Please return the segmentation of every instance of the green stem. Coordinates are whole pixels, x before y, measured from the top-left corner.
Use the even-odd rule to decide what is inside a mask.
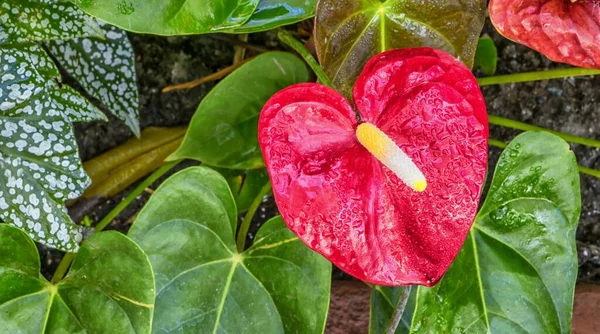
[[[386,331],[386,334],[394,334],[401,320],[409,298],[411,290],[411,286],[407,286],[403,288],[402,293],[399,298],[398,302]]]
[[[266,183],[260,191],[251,204],[244,217],[237,235],[237,248],[240,253],[244,251],[245,247],[246,236],[247,236],[251,221],[254,216],[256,211],[262,202],[264,197],[272,190],[271,182]]]
[[[567,68],[565,69],[557,69],[542,71],[511,74],[480,78],[477,79],[480,86],[485,86],[501,84],[525,82],[570,77],[576,76],[595,75],[600,74],[600,69],[572,68]]]
[[[123,201],[112,210],[95,226],[95,233],[100,232],[116,217],[148,187],[167,172],[177,165],[181,161],[173,161],[165,164],[154,172],[134,189],[131,193],[127,195]],[[51,284],[55,284],[61,280],[65,275],[75,256],[75,253],[66,253],[60,263],[51,280]]]
[[[491,147],[492,146],[503,149],[507,147],[509,145],[504,142],[499,140],[493,139],[489,138],[491,139],[488,139],[488,143]]]
[[[593,169],[586,167],[580,166],[579,164],[579,171],[580,173],[598,178],[600,178],[600,170]]]
[[[600,178],[600,170],[598,170],[578,165],[578,168],[580,173],[598,178]],[[489,139],[488,142],[489,145],[492,146],[503,149],[509,146],[505,143],[501,141],[494,139]]]
[[[55,284],[59,282],[65,275],[73,260],[75,256],[75,253],[66,253],[59,264],[51,280],[50,284]]]
[[[284,29],[279,29],[278,38],[284,43],[289,46],[302,56],[305,61],[311,68],[318,78],[321,83],[329,87],[333,88],[333,84],[328,77],[316,60],[311,54],[305,47],[302,43],[295,39],[292,34],[288,31]]]
[[[492,124],[510,128],[525,131],[543,131],[551,133],[560,137],[565,140],[569,142],[580,144],[592,147],[600,148],[600,141],[596,140],[550,130],[545,128],[516,121],[502,117],[494,115],[489,115],[488,117],[490,125]]]
[[[95,230],[96,233],[100,232],[115,218],[148,187],[158,179],[178,164],[181,161],[179,160],[166,163],[158,169],[142,182],[130,193],[112,210],[96,225]]]

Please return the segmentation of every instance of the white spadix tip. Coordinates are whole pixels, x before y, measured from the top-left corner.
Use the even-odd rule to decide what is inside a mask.
[[[427,182],[424,175],[409,157],[382,131],[374,125],[370,123],[361,123],[356,130],[356,135],[360,143],[383,164],[398,176],[402,182],[417,192],[421,192],[425,190],[427,186]]]

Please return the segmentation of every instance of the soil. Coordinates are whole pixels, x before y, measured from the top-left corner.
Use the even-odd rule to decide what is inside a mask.
[[[231,64],[235,48],[221,36],[208,35],[179,37],[163,37],[129,34],[136,51],[136,67],[140,97],[140,120],[142,128],[150,126],[174,126],[188,123],[200,101],[215,84],[209,83],[190,90],[181,90],[162,94],[161,89],[165,86],[184,82],[208,75]],[[600,90],[593,88],[600,86],[600,76],[540,81],[536,82],[484,87],[483,92],[486,99],[489,113],[584,137],[599,138],[600,131]],[[581,175],[581,187],[583,207],[577,236],[580,269],[579,282],[600,283],[600,180],[589,176]],[[76,131],[82,159],[87,160],[122,143],[133,134],[122,124],[111,116],[111,121],[77,124]],[[499,55],[497,74],[504,74],[539,70],[565,66],[550,61],[536,52],[500,37],[488,23],[484,30],[495,40]],[[108,227],[126,232],[137,213],[151,194],[144,193]],[[600,169],[600,150],[573,144],[580,165]],[[44,276],[49,277],[62,256],[59,252],[40,246]],[[270,198],[263,203],[251,229],[251,234],[255,233],[259,226],[278,211]],[[91,213],[90,217],[97,222],[109,211],[131,190],[133,186],[122,194],[104,202]],[[250,43],[273,49],[278,47],[272,33],[250,35]],[[517,131],[491,126],[491,138],[508,141],[516,135]],[[491,171],[501,151],[490,147]],[[334,271],[334,279],[345,280],[350,278],[339,271]],[[66,82],[76,87],[77,85],[67,78]],[[180,165],[178,169],[185,168],[189,163]],[[160,180],[150,188],[155,189]]]

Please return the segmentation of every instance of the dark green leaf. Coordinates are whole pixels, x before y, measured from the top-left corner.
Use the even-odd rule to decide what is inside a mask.
[[[182,145],[169,159],[176,160],[184,158],[198,160],[213,166],[234,169],[253,169],[263,167],[264,163],[257,139],[258,118],[261,110],[268,99],[278,91],[293,84],[307,81],[309,77],[308,70],[302,61],[290,53],[280,52],[268,52],[257,57],[232,73],[219,83],[203,100],[199,106],[191,122]]]
[[[456,56],[468,66],[472,67],[477,41],[484,23],[486,0],[465,0],[460,2],[445,0],[408,1],[392,0],[385,1],[375,0],[351,0],[347,1],[329,0],[321,0],[317,8],[315,40],[320,63],[336,88],[350,98],[354,83],[367,61],[377,54],[387,50],[411,47],[431,47],[446,51]]]
[[[25,230],[33,239],[62,250],[73,251],[77,249],[81,236],[80,228],[71,221],[64,206],[64,201],[77,198],[90,183],[82,167],[71,122],[104,119],[105,116],[77,93],[67,86],[58,87],[59,74],[53,62],[40,46],[31,44],[13,48],[0,48],[0,165],[2,172],[0,179],[0,218]]]
[[[92,333],[148,333],[150,329],[154,298],[154,283],[152,271],[148,259],[138,246],[125,236],[116,232],[104,232],[93,236],[83,244],[73,263],[72,267],[67,277],[56,285],[52,285],[39,274],[40,262],[36,247],[32,240],[21,231],[9,225],[0,224],[0,333],[77,333],[86,331]]]
[[[275,0],[261,0],[249,20],[240,27],[233,29],[233,32],[240,33],[248,33],[269,30],[279,26],[291,24],[308,19],[314,16],[317,0],[291,0],[287,1]]]
[[[102,39],[96,38],[82,38],[65,41],[59,40],[48,42],[47,46],[52,54],[69,74],[75,78],[90,95],[96,98],[110,110],[117,117],[124,122],[138,138],[140,133],[138,117],[138,92],[136,82],[134,52],[126,33],[122,30],[104,23],[98,22],[106,38]]]
[[[224,178],[213,170],[203,167],[193,167],[171,176],[153,195],[139,215],[129,233],[132,238],[138,242],[148,255],[154,269],[157,285],[157,295],[153,326],[154,332],[183,331],[195,333],[217,332],[276,333],[321,333],[324,328],[328,305],[331,269],[330,263],[309,249],[288,229],[279,217],[266,223],[256,235],[254,245],[243,253],[237,253],[231,223],[231,206],[235,212],[234,200]]]
[[[92,37],[104,38],[103,33],[95,19],[87,15],[73,4],[60,0],[4,0],[0,6],[0,44],[10,44],[49,40],[59,40],[80,37]]]
[[[369,333],[374,334],[378,334],[385,333],[392,319],[393,314],[397,306],[400,296],[406,287],[395,287],[373,286],[371,290],[370,303],[370,310]],[[395,333],[407,333],[409,332],[415,305],[417,288],[412,288],[409,299],[403,313],[401,321]]]
[[[203,0],[199,1],[175,0],[70,0],[89,14],[123,29],[140,33],[148,33],[160,35],[174,35],[197,34],[215,32],[232,29],[243,25],[252,15],[260,0]]]
[[[570,333],[574,289],[577,273],[577,260],[575,242],[575,233],[581,206],[578,169],[574,154],[569,149],[568,144],[556,136],[543,132],[528,132],[515,138],[501,156],[487,198],[461,251],[443,279],[433,289],[419,287],[416,309],[412,324],[413,332],[448,332],[455,330],[459,332],[476,333],[490,331],[494,333]]]
[[[474,69],[481,69],[482,73],[487,76],[494,75],[496,71],[497,61],[497,50],[493,40],[489,37],[486,36],[479,39],[475,56],[474,65]]]

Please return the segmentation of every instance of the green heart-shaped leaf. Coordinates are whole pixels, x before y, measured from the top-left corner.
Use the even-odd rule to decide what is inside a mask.
[[[336,88],[348,97],[351,97],[352,87],[367,61],[377,54],[392,49],[412,47],[431,47],[446,51],[454,55],[468,66],[472,66],[477,43],[485,18],[486,0],[466,0],[462,1],[438,0],[412,1],[390,0],[385,1],[375,0],[351,0],[347,1],[329,0],[320,0],[316,11],[315,43],[320,63]]]
[[[153,326],[154,332],[183,331],[196,333],[217,332],[276,333],[319,333],[323,331],[329,302],[331,266],[329,262],[309,249],[288,229],[279,217],[266,222],[256,236],[254,245],[241,254],[237,252],[234,239],[235,203],[225,180],[220,174],[206,167],[192,167],[174,175],[160,186],[140,213],[129,234],[147,253],[154,269],[157,285],[157,295]]]
[[[234,169],[253,169],[263,167],[264,163],[258,143],[257,132],[259,114],[267,100],[278,91],[293,84],[307,81],[309,77],[308,70],[302,61],[290,53],[280,52],[269,52],[258,56],[229,75],[210,91],[200,104],[191,122],[182,145],[169,159],[176,160],[187,158],[197,160],[212,166]]]
[[[10,44],[34,42],[49,40],[62,40],[80,37],[93,37],[104,38],[104,34],[98,25],[95,19],[87,15],[74,5],[62,0],[3,0],[0,6],[0,44]]]
[[[125,236],[116,232],[105,232],[94,235],[83,244],[74,261],[68,276],[56,285],[52,285],[40,275],[40,261],[36,246],[30,238],[17,228],[1,223],[0,228],[0,333],[146,333],[150,331],[154,299],[154,279],[148,259],[135,243]]]
[[[233,29],[233,32],[240,33],[248,33],[269,30],[279,26],[290,24],[305,20],[314,16],[317,0],[291,0],[287,1],[275,0],[260,0],[256,9],[248,21],[238,28]]]
[[[148,33],[160,35],[176,35],[199,34],[232,29],[243,25],[253,14],[260,0],[203,0],[199,1],[185,0],[105,0],[101,1],[79,0],[70,0],[87,13],[104,21],[126,30],[141,33]]]
[[[412,323],[412,331],[425,333],[454,331],[470,333],[488,332],[497,333],[570,333],[574,288],[578,269],[575,242],[575,233],[581,206],[578,169],[575,157],[566,142],[556,136],[543,132],[527,132],[515,138],[501,155],[487,198],[461,251],[443,279],[433,288],[418,287],[417,305]]]

